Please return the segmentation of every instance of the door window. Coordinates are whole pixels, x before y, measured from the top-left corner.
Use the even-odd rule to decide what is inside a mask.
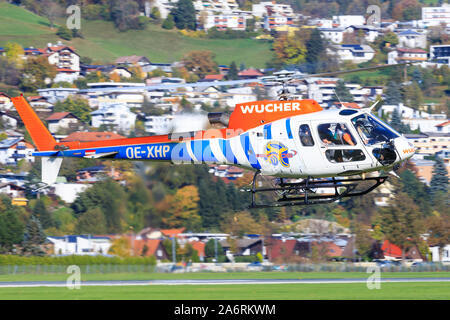
[[[327,145],[348,145],[353,146],[357,144],[354,138],[347,127],[344,123],[326,123],[318,125],[318,131],[320,139],[322,144]]]
[[[314,142],[312,136],[309,126],[310,125],[304,124],[299,126],[299,137],[301,142],[303,146],[314,146]]]
[[[365,160],[366,158],[362,150],[356,149],[328,149],[330,150],[326,150],[325,154],[327,159],[332,163],[352,162]]]

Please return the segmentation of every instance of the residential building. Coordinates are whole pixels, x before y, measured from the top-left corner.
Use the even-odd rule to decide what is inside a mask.
[[[161,116],[147,116],[146,115],[144,124],[145,126],[145,131],[152,135],[159,134],[165,134],[169,133],[172,127],[172,122],[175,116],[171,115],[163,115]]]
[[[120,65],[128,66],[130,67],[137,66],[141,66],[141,67],[145,65],[150,64],[150,60],[144,56],[130,55],[132,56],[126,56],[120,57],[115,60],[115,64]]]
[[[419,62],[423,61],[423,62],[428,60],[427,55],[427,51],[421,49],[413,48],[399,48],[399,47],[394,50],[388,53],[388,64],[392,64],[412,62]]]
[[[62,101],[66,99],[70,96],[78,94],[80,90],[77,88],[48,88],[44,89],[37,89],[38,94],[42,97],[46,99],[49,103],[53,104],[59,101]]]
[[[323,37],[327,40],[335,44],[339,44],[342,43],[344,35],[345,29],[341,28],[319,28],[319,29],[321,32]]]
[[[103,180],[107,177],[109,177],[114,180],[119,180],[123,177],[120,171],[116,170],[112,166],[109,170],[105,165],[97,165],[99,166],[94,166],[81,169],[76,171],[76,178],[77,182],[84,183],[92,183]]]
[[[13,108],[13,105],[11,100],[9,96],[1,92],[0,93],[0,110],[3,111],[7,111]]]
[[[269,31],[274,30],[279,31],[284,28],[287,27],[292,27],[294,24],[294,17],[292,16],[280,15],[272,14],[270,15],[264,16],[264,20],[263,23],[264,29]]]
[[[258,253],[265,255],[265,252],[263,252],[263,243],[262,239],[236,239],[237,252],[234,253],[234,256],[244,256],[255,255]],[[227,256],[231,253],[231,244],[226,240],[221,240],[220,243]]]
[[[239,78],[242,79],[255,79],[264,75],[262,73],[256,69],[252,68],[248,68],[250,69],[243,70],[238,73]]]
[[[360,34],[364,35],[364,40],[368,42],[374,42],[376,38],[380,35],[380,30],[377,28],[373,26],[365,25],[351,25],[345,28],[345,32]]]
[[[246,20],[245,16],[237,14],[232,14],[224,15],[226,14],[218,15],[210,14],[212,15],[197,15],[197,19],[200,26],[201,25],[204,30],[208,30],[212,28],[215,28],[221,31],[228,29],[240,31],[245,31],[246,27]]]
[[[132,254],[135,256],[142,256],[146,257],[153,256],[159,261],[172,259],[163,245],[161,239],[133,239],[132,242],[131,249],[133,252]]]
[[[73,203],[77,198],[79,194],[85,191],[90,187],[93,185],[82,183],[64,183],[58,182],[52,185],[51,184],[52,191],[51,189],[51,193],[57,196],[62,200],[67,203]]]
[[[429,26],[437,26],[441,24],[449,24],[450,22],[450,4],[446,3],[442,3],[441,7],[422,7],[422,21],[424,25]]]
[[[93,127],[99,128],[100,126],[104,126],[125,132],[130,132],[134,128],[137,115],[135,113],[131,112],[129,107],[125,104],[112,104],[108,105],[104,105],[97,110],[91,113],[91,123]]]
[[[345,44],[339,45],[333,45],[328,49],[329,54],[333,54],[341,61],[351,61],[354,63],[360,63],[369,61],[374,58],[375,53],[374,49],[367,45]]]
[[[68,236],[53,237],[55,236],[47,237],[48,241],[53,244],[54,248],[53,250],[55,255],[90,255],[107,254],[111,246],[111,242],[109,237],[105,237],[86,235],[66,235]]]
[[[25,196],[25,187],[16,184],[11,182],[8,182],[4,183],[0,183],[0,194],[5,194],[11,198],[24,198]]]
[[[427,47],[427,38],[426,33],[421,33],[411,30],[406,30],[399,33],[398,34],[398,47],[409,48],[419,48],[426,49]]]
[[[30,96],[26,98],[32,108],[37,112],[41,112],[48,113],[52,112],[53,110],[54,105],[48,101],[48,99],[42,96]]]
[[[78,78],[80,74],[80,58],[73,47],[68,46],[64,45],[59,41],[56,45],[54,44],[48,43],[47,47],[44,51],[44,54],[48,59],[49,64],[54,65],[57,67],[58,74],[54,80],[54,82],[58,82],[63,81],[72,82]]]
[[[384,256],[384,259],[389,260],[395,260],[402,259],[402,252],[401,248],[396,245],[391,243],[387,240],[385,240],[381,248],[383,252]],[[405,251],[405,259],[417,261],[422,261],[424,260],[417,246],[413,246]]]
[[[447,245],[442,248],[436,246],[434,247],[430,247],[430,249],[432,256],[432,261],[435,262],[450,262],[450,245]]]
[[[332,17],[333,23],[333,25],[337,27],[344,28],[344,29],[352,25],[365,25],[366,23],[366,19],[361,15],[341,15],[339,16],[334,16]]]
[[[450,44],[446,45],[436,45],[430,46],[430,61],[433,62],[443,63],[448,65],[450,68]]]
[[[78,122],[79,124],[80,119],[71,113],[69,112],[56,112],[58,113],[54,113],[47,118],[46,119],[48,126],[48,128],[51,133],[55,133],[61,129],[69,129],[70,127],[74,128],[77,127]]]
[[[275,15],[284,16],[293,16],[294,14],[292,7],[290,5],[286,4],[275,3],[275,1],[271,2],[267,1],[269,2],[261,2],[256,4],[252,4],[252,15],[259,18],[263,18],[265,16]]]
[[[433,155],[441,151],[446,151],[450,150],[450,133],[438,133],[426,132],[428,133],[414,134],[404,134],[405,137],[413,144],[416,149],[416,153],[420,154],[429,155]]]
[[[418,178],[424,183],[428,185],[430,185],[431,179],[432,179],[433,169],[434,164],[435,166],[435,161],[431,160],[429,160],[421,159],[415,156],[411,161],[414,165],[416,169],[415,173]],[[450,164],[446,162],[446,167],[448,174],[448,175],[450,179]]]
[[[33,146],[27,142],[22,138],[8,138],[0,141],[0,164],[15,165],[21,160],[24,160],[28,162],[34,162],[34,158],[32,154],[35,150],[34,146]]]

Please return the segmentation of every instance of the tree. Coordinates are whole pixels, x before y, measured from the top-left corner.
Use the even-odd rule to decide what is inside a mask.
[[[332,101],[335,102],[340,102],[338,101],[345,102],[353,102],[354,100],[353,95],[351,94],[349,89],[345,86],[345,82],[341,80],[339,80],[336,85],[335,92],[335,94]]]
[[[167,207],[165,210],[164,215],[162,220],[165,225],[170,228],[185,227],[189,230],[198,230],[201,225],[201,218],[198,214],[198,204],[199,196],[197,187],[193,186],[185,186],[177,191],[174,196],[168,195],[165,200]]]
[[[385,92],[385,100],[386,104],[391,105],[398,105],[402,102],[402,98],[401,93],[399,86],[396,82],[391,81],[388,85]]]
[[[45,202],[41,199],[37,199],[37,200],[33,209],[32,214],[37,218],[38,218],[43,228],[46,229],[54,226],[54,225],[51,214],[46,207]]]
[[[419,237],[422,230],[422,226],[419,208],[414,203],[404,192],[397,192],[395,197],[391,202],[389,206],[381,210],[381,228],[384,235],[387,240],[401,248],[402,252],[402,260],[404,260],[406,250],[413,245],[418,243]]]
[[[444,247],[450,243],[450,217],[446,215],[447,216],[439,216],[435,215],[428,218],[425,223],[427,230],[429,234],[427,241],[430,247],[435,246],[439,247],[439,253],[440,261],[442,258],[442,251]]]
[[[23,64],[24,50],[20,44],[12,42],[8,42],[5,47],[5,53],[7,60],[14,63],[17,67],[21,67]]]
[[[28,58],[25,64],[22,72],[22,76],[20,86],[21,90],[28,92],[35,92],[39,88],[43,88],[54,79],[57,73],[57,69],[54,65],[50,65],[47,58],[43,56],[32,58]]]
[[[213,74],[218,72],[218,68],[217,64],[214,60],[215,56],[211,51],[192,51],[185,55],[182,60],[184,66],[187,70],[192,72],[200,78],[202,78],[208,74]]]
[[[135,1],[129,0],[109,0],[110,8],[111,18],[114,23],[116,27],[119,31],[125,31],[131,29],[142,29],[141,21],[139,21],[139,9],[138,5]]]
[[[311,33],[310,38],[306,42],[306,48],[307,50],[306,59],[308,71],[311,73],[316,73],[318,70],[318,63],[326,48],[326,43],[322,37],[321,33],[318,29],[314,29]]]
[[[210,239],[205,245],[205,253],[206,257],[214,257],[215,259],[216,253],[216,242],[217,244],[217,256],[219,261],[220,259],[220,257],[224,256],[224,252],[219,240],[217,239]]]
[[[91,114],[92,110],[88,102],[85,98],[69,96],[63,101],[59,101],[55,103],[54,108],[54,112],[70,112],[73,114],[85,123],[89,122],[91,118]]]
[[[175,24],[173,15],[169,14],[162,24],[162,28],[170,30],[174,28]]]
[[[419,108],[423,102],[423,96],[422,91],[417,82],[413,82],[412,84],[405,87],[404,90],[404,95],[403,93],[405,103],[415,109]]]
[[[70,41],[72,38],[72,31],[65,26],[60,26],[57,31],[56,34],[57,35],[61,38],[65,40],[66,40]]]
[[[282,35],[274,41],[273,48],[275,52],[277,60],[282,64],[300,64],[304,62],[306,58],[307,49],[302,39],[295,35]]]
[[[233,60],[230,65],[229,70],[227,75],[227,79],[230,80],[237,80],[239,79],[237,66],[235,62]]]
[[[185,29],[196,30],[196,12],[193,4],[191,0],[179,0],[175,6],[172,10],[170,14],[173,16],[175,24],[178,29]]]
[[[449,182],[448,173],[445,165],[443,161],[440,157],[436,157],[435,163],[433,167],[432,176],[430,183],[430,192],[432,196],[433,197],[440,193],[446,194],[448,191]]]
[[[372,249],[372,245],[373,241],[368,230],[368,227],[358,222],[355,222],[354,224],[355,242],[356,248],[358,252],[361,257],[367,258],[370,256]]]
[[[77,234],[103,234],[107,233],[106,222],[105,216],[100,208],[92,208],[83,213],[79,218],[77,222],[76,229]]]
[[[151,11],[150,16],[155,22],[160,22],[161,18],[161,15],[159,10],[157,6],[153,7]]]
[[[20,219],[18,209],[17,207],[12,206],[11,201],[7,196],[2,195],[0,198],[0,251],[8,252],[12,249],[14,245],[18,245],[22,242],[24,233],[24,226]]]
[[[122,257],[129,257],[131,254],[131,247],[130,240],[126,237],[124,236],[113,240],[109,249],[108,254],[117,255],[115,256]]]
[[[54,27],[55,20],[63,14],[63,10],[61,6],[56,2],[51,0],[42,0],[41,10],[40,14],[44,16],[49,20],[50,24],[50,28],[53,29]]]
[[[23,245],[23,249],[25,253],[33,255],[43,255],[44,251],[42,250],[41,245],[46,241],[46,236],[39,220],[36,216],[32,215],[30,218],[26,227],[26,231],[24,235]]]
[[[5,57],[0,57],[0,83],[4,83],[8,85],[17,86],[20,82],[20,76],[21,78],[20,72],[17,66],[14,62],[10,61]]]
[[[222,223],[221,227],[224,232],[228,233],[234,236],[241,238],[247,233],[252,234],[257,234],[261,233],[262,229],[261,225],[256,221],[249,212],[244,211],[233,214],[228,214],[226,217]]]

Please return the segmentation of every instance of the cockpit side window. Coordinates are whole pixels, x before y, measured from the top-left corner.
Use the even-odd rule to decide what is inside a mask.
[[[370,145],[375,144],[381,142],[386,142],[392,139],[399,137],[397,133],[386,126],[382,124],[381,120],[377,120],[374,116],[366,114],[362,114],[353,118],[352,122],[365,145]]]
[[[357,144],[354,138],[347,127],[344,123],[326,123],[318,125],[318,132],[322,143],[326,145],[348,145],[353,146]]]
[[[305,124],[301,124],[299,128],[299,137],[301,142],[303,146],[314,146],[314,142],[312,136],[309,125]]]

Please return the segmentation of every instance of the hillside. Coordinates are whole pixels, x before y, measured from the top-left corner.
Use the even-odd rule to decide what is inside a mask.
[[[248,39],[225,40],[219,39],[196,39],[183,36],[176,31],[165,30],[155,25],[149,25],[146,30],[121,32],[116,31],[112,23],[104,21],[90,21],[82,20],[81,29],[84,39],[77,38],[70,41],[64,41],[64,43],[74,46],[81,56],[87,56],[99,62],[110,62],[119,56],[136,54],[146,56],[152,61],[160,63],[172,62],[179,59],[188,52],[195,50],[210,50],[216,54],[216,61],[220,64],[228,64],[235,60],[238,64],[243,63],[248,67],[264,67],[266,62],[270,60],[272,55],[269,43]],[[0,6],[0,46],[4,46],[9,41],[13,41],[25,46],[43,47],[49,42],[55,42],[60,39],[55,35],[56,29],[51,29],[47,20],[24,9],[1,1]]]

